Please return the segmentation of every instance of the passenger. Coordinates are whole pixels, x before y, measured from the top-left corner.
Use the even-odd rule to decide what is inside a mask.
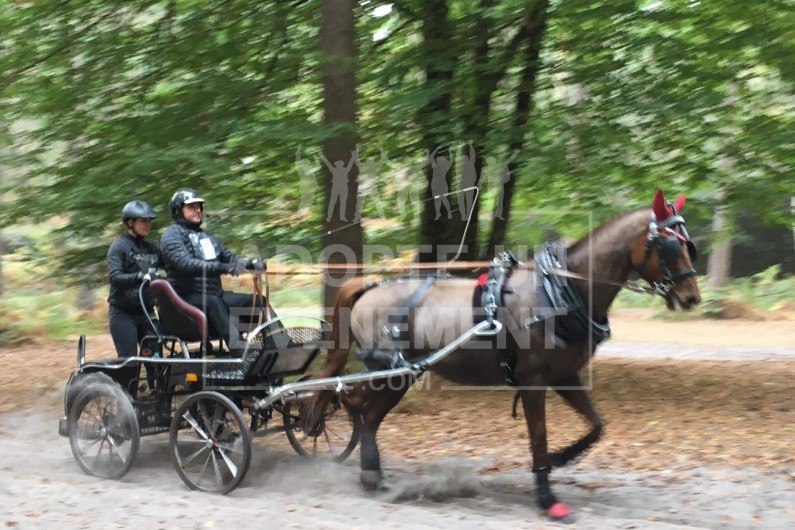
[[[189,303],[202,309],[207,316],[211,334],[222,337],[233,357],[241,357],[244,349],[238,322],[253,321],[262,307],[258,299],[254,305],[252,295],[224,291],[220,277],[224,274],[237,275],[246,270],[264,271],[267,265],[262,260],[239,258],[212,234],[202,229],[204,199],[193,189],[180,189],[171,198],[169,207],[174,223],[166,229],[161,238],[161,249],[167,277],[177,293]],[[234,317],[230,316],[230,308],[239,308],[234,313]]]
[[[153,209],[145,201],[134,200],[127,203],[122,210],[121,219],[127,230],[111,244],[107,257],[110,290],[108,298],[109,308],[109,328],[118,357],[137,356],[140,340],[152,331],[139,299],[139,287],[148,269],[162,266],[161,254],[157,244],[145,240],[152,227],[152,220],[155,216]],[[144,292],[144,302],[148,310],[152,310],[152,299]]]

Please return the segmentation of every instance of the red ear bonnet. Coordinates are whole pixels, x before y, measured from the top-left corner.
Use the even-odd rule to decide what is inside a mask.
[[[652,210],[655,215],[657,222],[660,222],[668,218],[673,215],[673,211],[666,205],[662,190],[658,189],[655,194],[652,204]],[[684,198],[682,198],[682,203],[684,202]]]
[[[683,194],[679,196],[678,196],[673,205],[677,213],[681,213],[684,207],[685,203],[685,195]]]

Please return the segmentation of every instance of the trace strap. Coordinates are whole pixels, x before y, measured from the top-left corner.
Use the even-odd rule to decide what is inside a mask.
[[[402,305],[397,312],[388,316],[387,321],[382,330],[382,336],[389,338],[394,345],[390,351],[384,351],[377,349],[359,349],[356,354],[357,359],[364,361],[372,360],[391,369],[402,367],[407,364],[398,343],[405,339],[404,331],[408,331],[409,316],[412,310],[435,282],[437,276],[426,276],[420,285]]]

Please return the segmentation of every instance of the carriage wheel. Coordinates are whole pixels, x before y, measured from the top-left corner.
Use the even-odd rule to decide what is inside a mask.
[[[98,382],[90,384],[80,391],[71,406],[68,417],[67,426],[73,456],[85,473],[105,479],[120,479],[129,471],[137,455],[140,439],[139,426],[135,411],[129,398],[117,384],[109,382]]]
[[[361,424],[361,419],[348,414],[344,407],[340,403],[339,398],[336,394],[329,404],[324,416],[312,432],[304,433],[301,426],[300,410],[300,402],[288,402],[283,408],[283,418],[287,437],[291,445],[298,454],[305,457],[315,459],[326,459],[339,463],[347,459],[359,443]]]
[[[251,436],[242,412],[228,397],[213,391],[202,391],[191,395],[179,406],[171,424],[169,445],[173,464],[181,479],[191,489],[225,494],[233,490],[245,477],[250,463],[251,455]]]

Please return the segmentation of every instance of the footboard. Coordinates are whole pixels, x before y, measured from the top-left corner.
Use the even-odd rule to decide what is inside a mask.
[[[277,317],[261,325],[250,333],[243,359],[257,359],[251,370],[251,376],[272,379],[303,374],[321,350],[323,337],[330,327],[325,321],[308,317]]]

